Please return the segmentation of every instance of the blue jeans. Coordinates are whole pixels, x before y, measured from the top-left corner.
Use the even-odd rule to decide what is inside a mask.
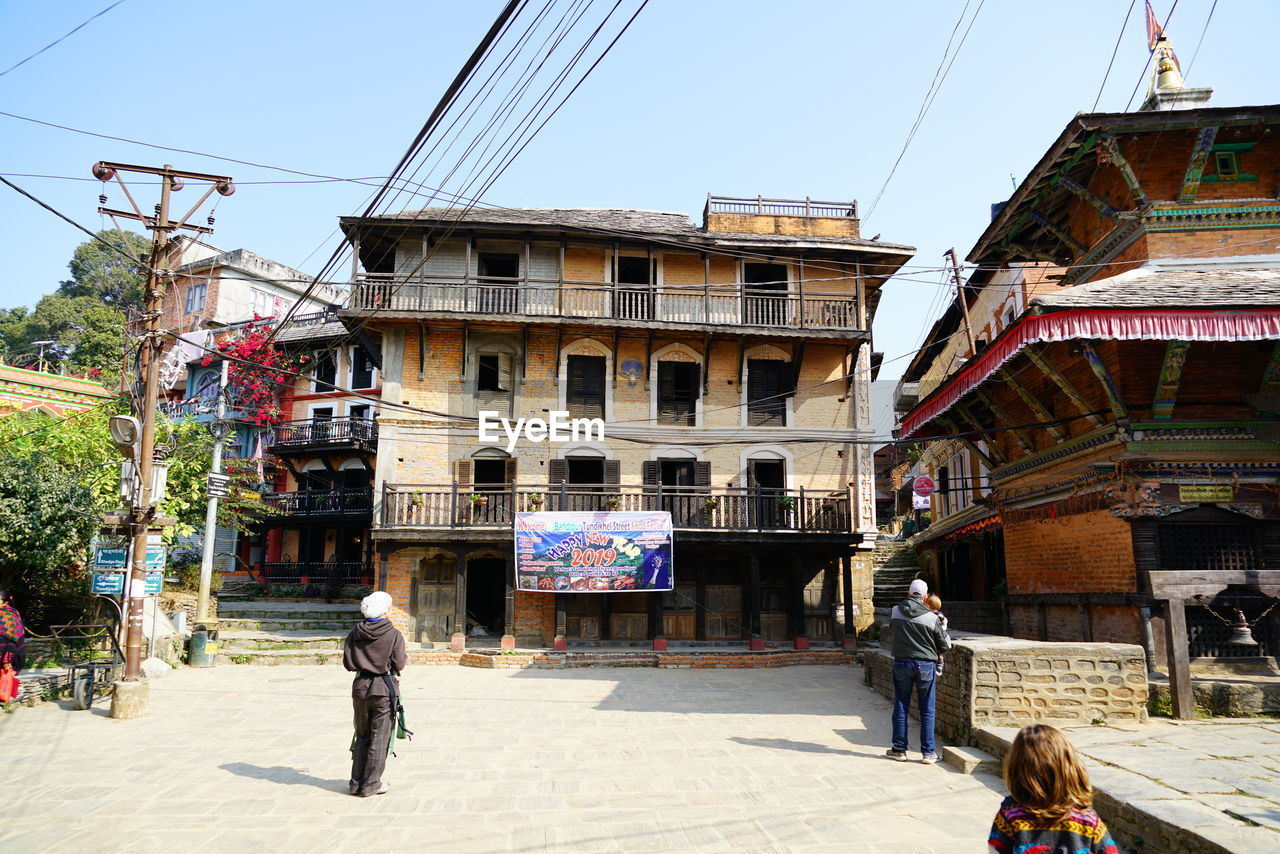
[[[921,735],[921,752],[926,755],[936,752],[934,736],[936,682],[936,661],[895,658],[893,667],[894,689],[894,704],[892,717],[893,737],[893,749],[906,751],[908,747],[908,720],[913,687],[919,699]]]

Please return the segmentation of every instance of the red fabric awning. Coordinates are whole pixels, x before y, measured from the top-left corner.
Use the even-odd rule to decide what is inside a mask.
[[[1005,363],[1034,343],[1084,339],[1146,340],[1233,341],[1280,340],[1280,310],[1269,308],[1252,310],[1123,310],[1075,309],[1039,315],[1025,315],[912,411],[903,421],[900,436],[905,439],[916,435],[928,422],[947,411],[968,393],[979,386]]]

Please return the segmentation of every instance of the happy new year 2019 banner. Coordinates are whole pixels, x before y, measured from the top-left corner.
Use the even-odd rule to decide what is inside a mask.
[[[583,512],[549,511],[517,513],[515,521],[516,582],[519,589],[547,592],[614,592],[643,590],[664,591],[673,589],[672,559],[672,523],[670,512]]]

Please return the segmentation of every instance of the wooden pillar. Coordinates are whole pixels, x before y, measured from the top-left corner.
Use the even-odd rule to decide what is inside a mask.
[[[695,567],[695,597],[697,601],[695,608],[695,629],[694,636],[696,640],[703,641],[707,640],[706,634],[705,605],[706,601],[705,574],[702,561],[698,561]]]
[[[849,646],[856,643],[856,626],[854,618],[854,613],[852,568],[853,560],[852,556],[843,556],[838,559],[842,578],[844,610],[844,645]]]
[[[514,599],[515,595],[514,576],[514,555],[505,558],[505,582],[504,633],[501,639],[501,649],[515,649],[516,644],[514,634]]]
[[[455,651],[461,651],[465,649],[467,628],[466,621],[466,598],[467,580],[466,576],[467,566],[465,557],[460,550],[453,550],[456,571],[455,608],[453,625],[454,629],[450,639],[450,650]]]
[[[843,626],[836,618],[838,573],[837,568],[838,564],[833,560],[829,560],[823,570],[823,598],[827,605],[827,613],[831,626],[830,640],[836,643],[840,643],[844,635]]]
[[[787,588],[788,633],[796,649],[807,649],[809,644],[805,622],[805,588],[806,584],[805,557],[802,552],[794,555],[790,569]]]
[[[1081,621],[1081,626],[1082,640],[1085,642],[1093,642],[1090,609],[1088,602],[1083,602],[1078,605]]]
[[[601,600],[600,613],[600,640],[613,640],[611,622],[611,615],[612,597],[606,593],[597,597]],[[589,595],[587,594],[577,594],[580,595]]]
[[[750,636],[749,641],[749,649],[758,651],[764,649],[764,642],[762,638],[761,616],[762,596],[760,558],[758,552],[753,550],[749,556],[749,570],[747,598],[748,626]]]
[[[567,603],[569,594],[561,592],[555,594],[555,620],[553,648],[558,651],[567,649]]]
[[[1185,617],[1185,605],[1182,599],[1171,599],[1165,601],[1165,620],[1167,664],[1174,719],[1191,720],[1195,718],[1195,708],[1190,676],[1188,642]]]
[[[648,636],[653,642],[653,648],[657,651],[665,651],[666,645],[664,623],[664,593],[660,591],[649,592],[648,631]]]
[[[1039,641],[1044,642],[1048,641],[1047,632],[1047,610],[1046,606],[1042,601],[1035,604],[1037,616],[1038,626],[1038,632],[1037,636]]]

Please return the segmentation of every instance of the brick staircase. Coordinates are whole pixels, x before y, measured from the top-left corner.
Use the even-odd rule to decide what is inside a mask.
[[[873,604],[876,609],[891,608],[907,596],[908,586],[920,571],[914,549],[908,541],[883,538],[878,539],[872,556],[873,566]]]
[[[290,664],[340,664],[342,642],[354,623],[362,619],[358,603],[287,602],[272,600],[224,600],[220,597],[218,607],[218,664],[246,664],[267,665]]]

